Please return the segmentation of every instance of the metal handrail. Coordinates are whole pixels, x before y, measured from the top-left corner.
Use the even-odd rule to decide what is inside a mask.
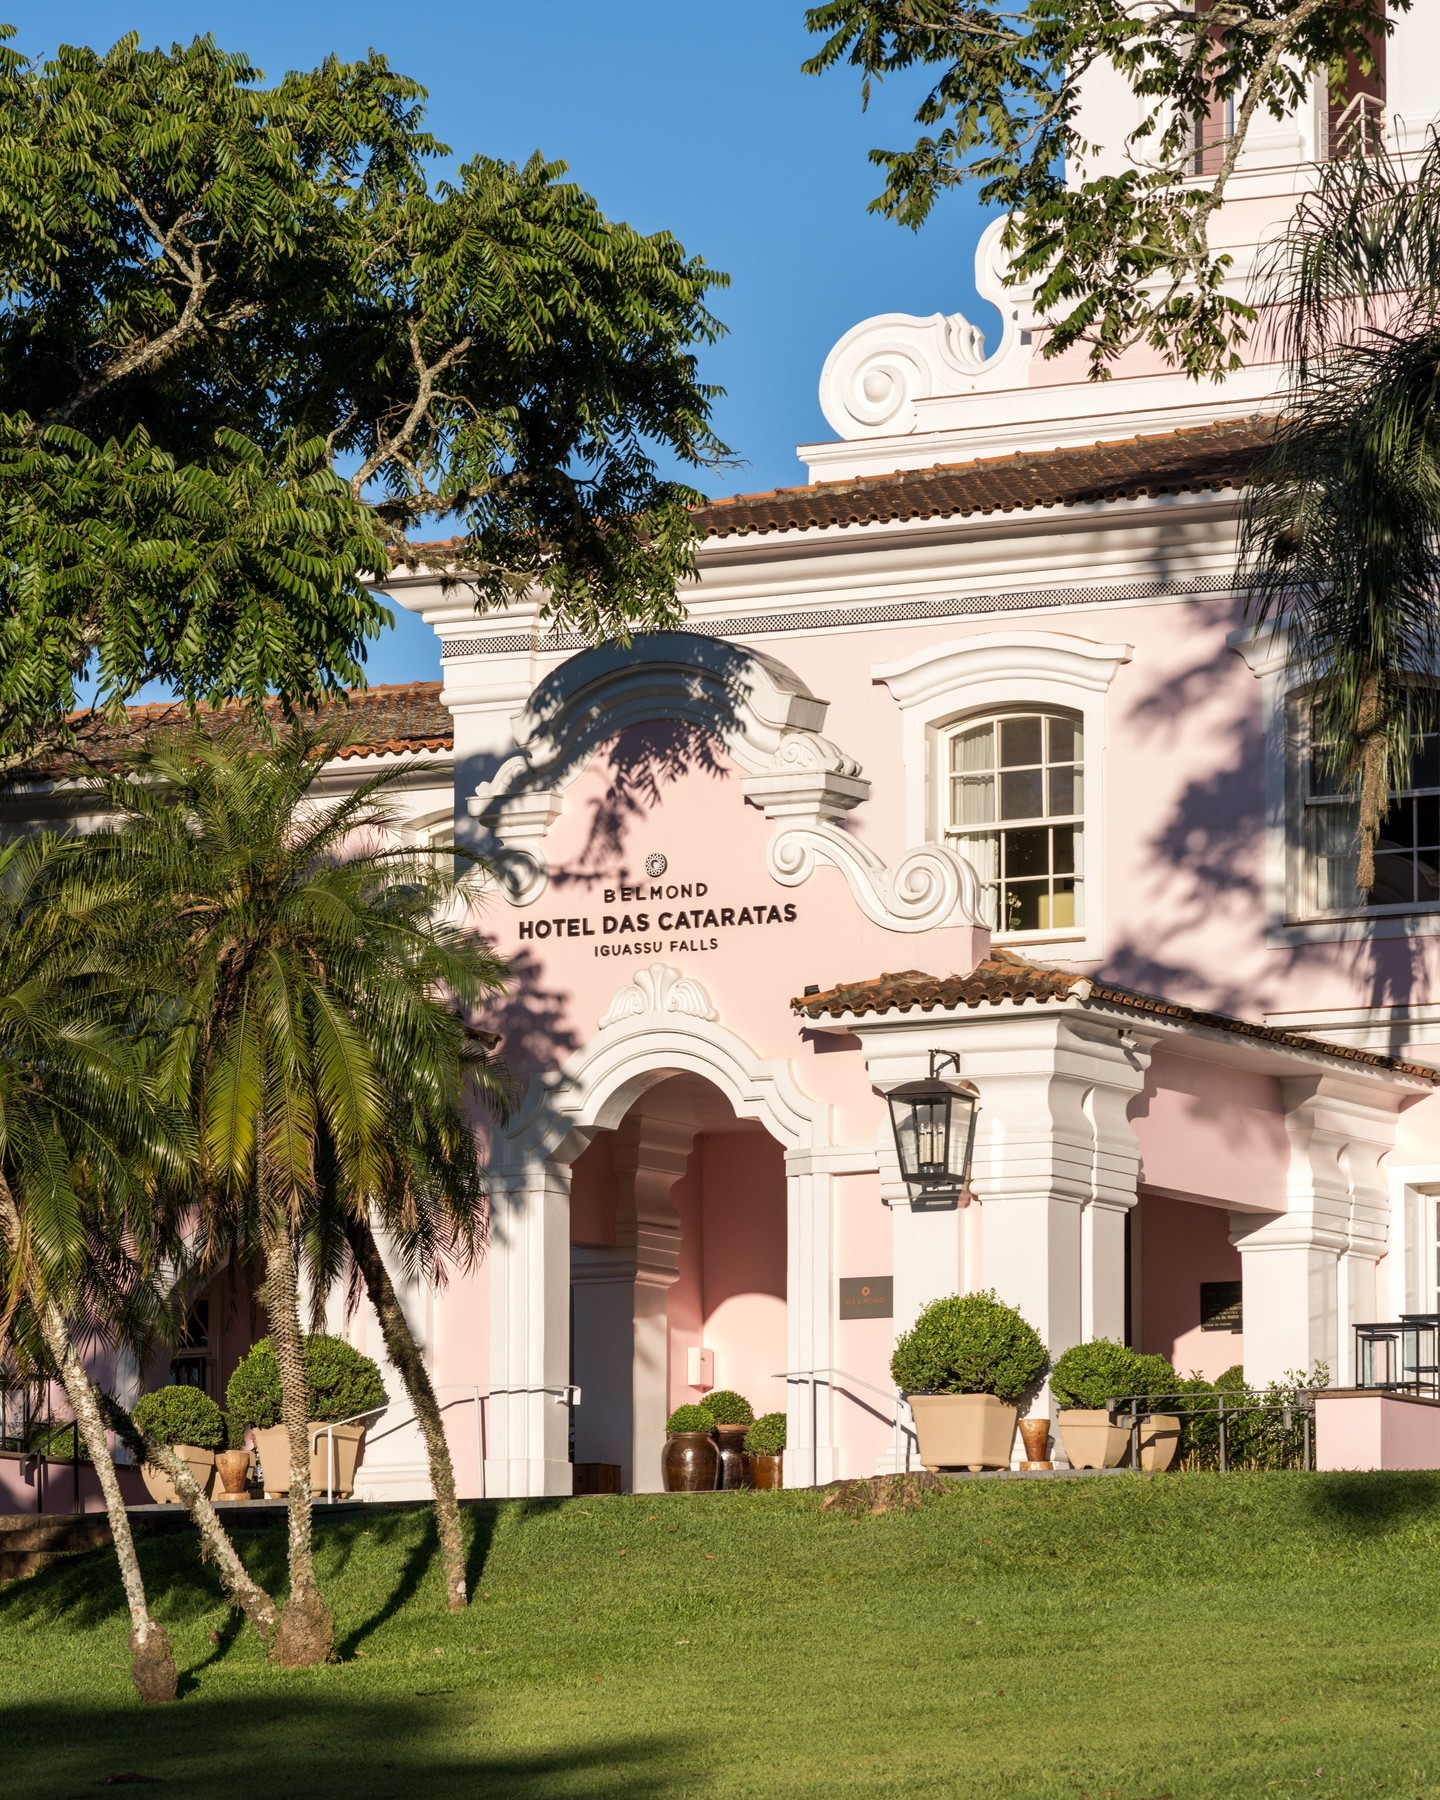
[[[906,1473],[910,1468],[910,1446],[915,1435],[903,1423],[901,1414],[907,1407],[906,1399],[897,1389],[881,1387],[851,1372],[830,1366],[808,1370],[779,1372],[773,1379],[804,1380],[810,1384],[812,1396],[812,1453],[818,1441],[818,1407],[816,1403],[816,1389],[823,1378],[834,1390],[838,1381],[873,1393],[890,1402],[895,1459]]]
[[[1218,1428],[1219,1471],[1228,1472],[1227,1421],[1247,1413],[1280,1411],[1282,1430],[1292,1430],[1296,1411],[1301,1415],[1303,1426],[1302,1469],[1310,1470],[1313,1458],[1314,1390],[1296,1390],[1293,1400],[1237,1399],[1217,1390],[1189,1407],[1174,1402],[1200,1398],[1192,1394],[1178,1393],[1115,1397],[1105,1403],[1114,1422],[1126,1424],[1130,1440],[1131,1467],[1139,1467],[1139,1428],[1146,1418],[1159,1412],[1176,1418],[1215,1418]]]

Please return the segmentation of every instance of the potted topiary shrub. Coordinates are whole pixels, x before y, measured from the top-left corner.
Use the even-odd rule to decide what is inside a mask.
[[[353,1490],[368,1421],[357,1417],[383,1407],[386,1397],[377,1364],[342,1340],[321,1334],[305,1338],[312,1492],[347,1497]],[[290,1483],[290,1457],[287,1433],[281,1421],[280,1378],[274,1351],[267,1338],[258,1341],[239,1362],[226,1390],[230,1410],[242,1424],[253,1429],[267,1497],[287,1496]]]
[[[1137,1393],[1139,1356],[1128,1347],[1112,1339],[1098,1339],[1070,1347],[1056,1359],[1050,1375],[1050,1388],[1059,1409],[1057,1421],[1067,1460],[1076,1469],[1118,1468],[1127,1455],[1131,1438],[1127,1427],[1113,1419],[1107,1403]]]
[[[925,1307],[912,1329],[898,1337],[891,1362],[891,1374],[911,1406],[922,1464],[928,1469],[964,1467],[973,1471],[1010,1465],[1020,1402],[1035,1388],[1045,1373],[1049,1356],[1039,1336],[1015,1309],[1001,1302],[992,1291],[942,1298]]]
[[[662,1456],[662,1478],[666,1492],[691,1492],[714,1491],[718,1486],[720,1471],[720,1454],[713,1435],[713,1418],[706,1405],[689,1404],[680,1406],[670,1416],[666,1424],[667,1437]]]
[[[1181,1395],[1180,1379],[1172,1364],[1163,1356],[1151,1353],[1137,1356],[1134,1396],[1146,1398],[1149,1407],[1143,1413],[1138,1433],[1140,1467],[1145,1471],[1158,1472],[1169,1468],[1176,1458],[1182,1435],[1181,1415],[1163,1410],[1167,1402],[1172,1406]]]
[[[745,1436],[755,1417],[752,1406],[744,1397],[734,1390],[716,1390],[707,1395],[702,1405],[712,1418],[721,1461],[719,1484],[721,1489],[733,1490],[750,1485],[744,1447]]]
[[[757,1489],[779,1489],[783,1487],[783,1453],[786,1445],[787,1429],[786,1413],[773,1412],[761,1416],[747,1429],[744,1444],[750,1467],[751,1485]]]
[[[225,1441],[225,1418],[217,1403],[197,1387],[171,1384],[141,1396],[133,1410],[135,1425],[147,1436],[174,1448],[201,1490],[208,1498],[215,1483],[216,1451]],[[148,1492],[156,1503],[178,1503],[180,1498],[168,1476],[147,1462],[140,1471]]]
[[[216,1466],[225,1500],[242,1501],[249,1499],[247,1488],[253,1455],[245,1443],[246,1427],[231,1413],[224,1413],[225,1447],[216,1453]]]

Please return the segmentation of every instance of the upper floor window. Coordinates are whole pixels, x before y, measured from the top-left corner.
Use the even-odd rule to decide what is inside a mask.
[[[946,749],[945,839],[970,861],[980,878],[989,925],[997,933],[1055,932],[1083,926],[1083,885],[1084,772],[1082,725],[1075,713],[1016,710],[963,721],[949,732]]]
[[[1375,885],[1364,903],[1356,889],[1358,810],[1353,795],[1338,793],[1326,767],[1325,744],[1311,728],[1303,757],[1302,836],[1308,892],[1304,895],[1305,911],[1318,914],[1413,911],[1440,905],[1440,730],[1432,718],[1428,729],[1415,737],[1411,763],[1402,783],[1392,791],[1375,850]]]

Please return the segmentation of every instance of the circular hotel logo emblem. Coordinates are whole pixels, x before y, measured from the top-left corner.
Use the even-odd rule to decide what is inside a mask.
[[[644,866],[646,874],[651,878],[659,878],[666,873],[668,866],[667,858],[659,852],[647,855]]]

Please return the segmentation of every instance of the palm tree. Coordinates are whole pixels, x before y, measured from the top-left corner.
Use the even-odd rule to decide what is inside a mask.
[[[508,1096],[504,1073],[489,1056],[487,1035],[467,1027],[449,1007],[433,1008],[425,1062],[409,1061],[403,1068],[394,1061],[395,1045],[378,1045],[389,1102],[384,1179],[372,1196],[346,1195],[330,1183],[306,1249],[316,1307],[348,1261],[352,1301],[358,1279],[379,1321],[390,1360],[400,1374],[426,1446],[449,1610],[464,1610],[468,1596],[454,1475],[442,1413],[422,1352],[413,1335],[371,1223],[380,1222],[407,1276],[436,1284],[469,1267],[485,1246],[487,1218],[483,1171],[471,1105],[482,1098],[492,1114],[503,1114]]]
[[[0,1238],[5,1280],[0,1336],[22,1343],[28,1330],[41,1349],[35,1360],[60,1379],[101,1486],[131,1621],[131,1677],[143,1701],[154,1703],[176,1698],[176,1669],[168,1636],[149,1611],[138,1555],[106,1434],[101,1395],[86,1368],[67,1311],[108,1288],[118,1292],[145,1250],[147,1205],[128,1205],[148,1172],[173,1160],[159,1116],[148,1100],[135,1049],[100,1016],[81,966],[76,936],[64,905],[65,849],[48,835],[0,846]],[[107,1216],[108,1230],[94,1231],[97,1203]]]
[[[1289,389],[1269,449],[1253,473],[1241,529],[1242,569],[1256,626],[1284,625],[1293,675],[1312,697],[1312,738],[1328,776],[1357,802],[1357,890],[1367,897],[1375,884],[1374,847],[1393,789],[1403,786],[1420,735],[1434,715],[1433,676],[1440,640],[1440,137],[1416,163],[1393,160],[1373,143],[1324,168],[1278,251],[1267,297],[1277,350],[1290,364]]]
[[[289,1595],[274,1633],[272,1656],[290,1665],[323,1661],[332,1650],[334,1625],[314,1574],[307,1399],[301,1323],[299,1250],[330,1189],[363,1218],[369,1199],[393,1191],[395,1086],[453,1079],[442,1057],[461,1029],[452,1012],[477,1006],[503,979],[500,964],[452,920],[457,885],[429,855],[390,842],[397,818],[387,792],[406,772],[392,768],[332,801],[317,789],[333,741],[299,728],[263,749],[235,733],[187,733],[151,743],[122,776],[101,779],[105,801],[119,818],[102,843],[121,902],[110,919],[107,951],[153,981],[165,1042],[159,1056],[161,1089],[195,1121],[200,1161],[194,1253],[198,1267],[238,1242],[258,1244],[264,1265],[264,1302],[280,1373],[283,1420],[290,1444]]]

